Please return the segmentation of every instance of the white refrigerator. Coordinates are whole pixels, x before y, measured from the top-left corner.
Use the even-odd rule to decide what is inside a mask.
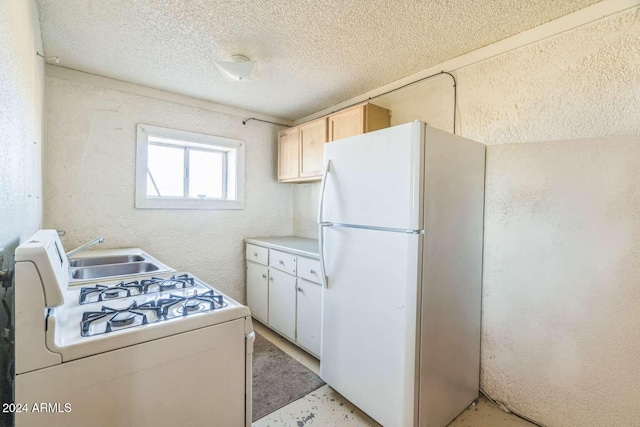
[[[324,276],[322,321],[321,378],[384,427],[411,426],[445,426],[478,397],[479,381],[481,293],[485,160],[485,145],[428,126],[421,122],[414,122],[326,144],[325,171],[321,187],[318,216],[321,265]]]

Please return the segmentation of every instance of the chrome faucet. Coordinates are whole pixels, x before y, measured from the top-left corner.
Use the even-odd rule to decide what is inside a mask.
[[[67,258],[71,257],[71,256],[83,251],[97,244],[102,244],[104,241],[104,237],[99,237],[99,238],[84,244],[66,253]]]

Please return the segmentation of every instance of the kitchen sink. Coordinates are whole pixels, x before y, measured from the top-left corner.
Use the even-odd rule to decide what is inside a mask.
[[[83,255],[69,259],[69,270],[68,283],[72,286],[90,282],[118,280],[123,278],[153,274],[167,273],[175,270],[155,258],[146,252],[138,248],[120,248],[95,251],[95,253],[88,252]]]
[[[118,264],[131,263],[136,262],[145,261],[145,258],[139,255],[120,255],[118,256],[113,256],[91,257],[72,259],[68,262],[70,267],[80,267],[97,266],[113,264]]]
[[[117,264],[83,267],[81,267],[71,270],[71,278],[74,279],[84,280],[91,279],[101,279],[121,276],[125,276],[158,271],[159,267],[153,263],[145,262],[134,262],[130,263]]]

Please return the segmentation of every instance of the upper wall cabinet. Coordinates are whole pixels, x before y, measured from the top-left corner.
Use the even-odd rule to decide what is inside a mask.
[[[327,118],[322,118],[280,132],[278,147],[278,182],[303,182],[321,179],[324,156],[324,145],[327,141]]]
[[[323,118],[299,126],[300,160],[300,178],[322,177],[324,159],[324,145],[327,141],[327,119]]]
[[[372,104],[365,103],[317,120],[311,121],[280,132],[278,147],[278,182],[304,182],[321,180],[324,160],[324,143],[385,128],[390,126],[390,111]]]
[[[333,141],[385,128],[390,127],[390,112],[386,109],[372,104],[366,103],[336,113],[328,117],[329,133],[329,137],[328,141]]]
[[[278,152],[278,181],[296,180],[299,176],[299,147],[298,138],[299,128],[295,127],[284,130],[279,133]]]

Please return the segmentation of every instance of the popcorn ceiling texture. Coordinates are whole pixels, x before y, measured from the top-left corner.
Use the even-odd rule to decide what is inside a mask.
[[[610,426],[637,425],[640,415],[638,356],[640,352],[638,318],[640,262],[640,187],[637,174],[640,167],[640,8],[636,8],[454,72],[459,83],[459,134],[488,144],[483,298],[481,384],[488,393],[508,407],[547,426]],[[372,101],[392,110],[392,125],[419,119],[446,130],[452,131],[452,80],[443,77],[426,81]],[[299,185],[294,193],[294,233],[316,237],[316,227],[307,219],[314,216],[319,184]]]
[[[241,302],[245,300],[244,253],[243,239],[250,236],[290,235],[292,231],[292,203],[291,188],[276,183],[276,131],[273,126],[259,123],[243,126],[240,118],[62,79],[46,77],[46,111],[47,143],[45,153],[45,226],[68,231],[63,241],[65,248],[71,249],[94,237],[105,236],[105,243],[100,247],[140,247],[174,268],[190,272]],[[238,139],[246,141],[245,186],[245,208],[241,210],[140,210],[134,209],[136,140],[136,126],[142,123]]]
[[[188,1],[132,0],[125,2],[86,0],[38,0],[47,55],[61,56],[61,66],[192,96],[289,119],[299,118],[452,58],[594,4],[597,0],[554,0],[532,1],[510,0],[452,0],[391,2],[387,0],[355,1],[328,0],[319,2],[278,0],[226,1],[192,0]],[[214,60],[228,60],[232,54],[242,54],[259,61],[263,77],[261,81],[244,84],[228,83],[221,78],[214,65]]]

